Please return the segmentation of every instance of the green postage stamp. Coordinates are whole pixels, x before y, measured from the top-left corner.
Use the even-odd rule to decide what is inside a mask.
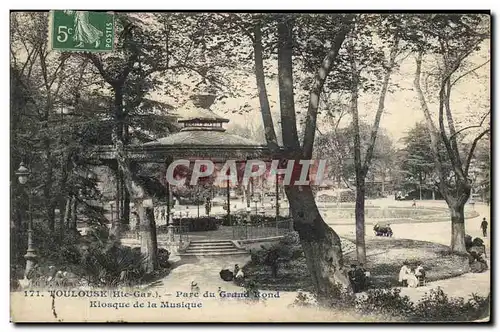
[[[49,42],[52,50],[68,52],[109,52],[114,50],[114,35],[115,31],[114,16],[112,13],[104,12],[78,11],[72,10],[54,10],[50,12],[49,31]]]

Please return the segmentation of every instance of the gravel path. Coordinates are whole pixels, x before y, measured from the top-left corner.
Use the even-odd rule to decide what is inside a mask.
[[[216,292],[220,286],[225,291],[242,291],[243,289],[230,282],[224,282],[219,276],[219,271],[223,268],[233,268],[234,264],[245,265],[250,259],[249,255],[241,256],[203,257],[171,257],[175,267],[169,276],[164,278],[158,288],[165,292],[165,296],[174,296],[177,290],[189,291],[191,281],[197,282],[201,292],[207,291]],[[402,288],[402,294],[407,295],[415,302],[432,288],[441,287],[450,296],[467,298],[470,294],[475,293],[485,296],[490,292],[490,273],[484,273],[478,274],[468,273],[458,277],[429,283],[425,287],[415,288]],[[448,245],[450,240],[450,222],[436,222],[421,224],[391,224],[396,238],[428,241]],[[476,204],[475,209],[480,215],[475,218],[466,220],[466,232],[473,237],[481,236],[480,223],[484,216],[490,223],[490,207],[485,205]],[[332,225],[340,236],[354,237],[354,225]],[[375,200],[370,203],[374,205],[385,204],[395,206],[406,206],[412,202],[388,200]],[[282,292],[280,302],[283,301],[283,307],[295,300],[296,292]],[[417,202],[421,206],[433,206],[446,207],[445,203],[441,201]],[[489,236],[485,241],[489,261],[490,253]],[[369,230],[366,237],[374,236]],[[348,251],[353,249],[350,245]],[[470,209],[470,205],[465,208]]]
[[[458,277],[428,283],[425,287],[413,288],[402,288],[402,294],[407,295],[414,301],[418,301],[426,292],[433,288],[441,287],[449,296],[468,298],[473,292],[486,297],[490,291],[490,275],[489,271],[485,273],[467,273]],[[451,222],[433,222],[435,223],[415,224],[391,224],[394,233],[394,237],[398,238],[427,241],[448,245],[450,244]],[[479,214],[478,217],[465,220],[466,229],[466,233],[474,237],[480,237],[484,240],[488,257],[487,260],[491,266],[490,233],[488,229],[488,237],[483,239],[480,224],[484,216],[491,225],[490,214],[490,207],[483,204],[476,204],[474,208]],[[351,237],[355,236],[354,225],[331,225],[340,236],[347,236]],[[404,206],[411,205],[412,201],[397,201],[386,199],[384,200],[373,200],[373,205],[385,204],[395,206]],[[418,206],[431,206],[446,207],[445,201],[417,201]],[[366,237],[374,237],[373,233],[367,229]],[[471,209],[471,206],[467,204],[466,209]]]

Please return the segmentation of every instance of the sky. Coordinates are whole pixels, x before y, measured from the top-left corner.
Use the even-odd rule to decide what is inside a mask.
[[[386,95],[385,109],[379,126],[392,138],[397,146],[401,144],[401,140],[412,127],[418,122],[424,120],[423,113],[419,104],[416,93],[413,89],[413,84],[415,68],[415,59],[411,54],[401,62],[399,69],[395,71],[391,77],[391,84],[397,84],[393,92]],[[457,122],[457,129],[470,124],[478,119],[489,110],[490,104],[489,98],[490,90],[490,68],[489,63],[476,71],[477,75],[468,75],[461,79],[452,92],[452,109]],[[229,119],[230,123],[225,126],[230,127],[233,122],[243,126],[262,126],[258,97],[254,98],[227,98],[224,104],[215,103],[212,108],[216,113]],[[368,94],[361,94],[359,102],[360,117],[369,123],[373,123],[378,101],[378,95]],[[266,80],[269,98],[271,105],[271,111],[275,114],[275,118],[279,118],[279,94],[277,81]],[[488,60],[490,55],[489,44],[485,43],[480,51],[469,58],[470,64],[465,71],[481,64]],[[248,79],[239,81],[249,94],[257,94],[253,74]],[[430,109],[436,116],[438,107],[436,102],[437,92],[435,91],[426,95]],[[246,103],[251,105],[250,110],[247,114],[241,115],[232,112]],[[430,71],[435,63],[431,58],[424,58],[423,73]],[[319,117],[318,122],[318,129],[322,131],[328,130]],[[344,126],[351,120],[345,117]],[[425,86],[424,78],[421,85]]]

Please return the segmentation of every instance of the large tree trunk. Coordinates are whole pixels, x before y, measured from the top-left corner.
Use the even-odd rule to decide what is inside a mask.
[[[47,165],[45,181],[43,192],[45,201],[45,214],[47,221],[49,230],[53,233],[55,225],[55,220],[54,205],[53,198],[51,194],[53,182],[53,171],[52,158],[50,150],[50,143],[46,143]]]
[[[68,197],[67,182],[69,170],[70,170],[72,165],[71,161],[70,154],[66,154],[68,155],[63,155],[62,159],[61,172],[61,176],[60,180],[59,187],[61,191],[59,198],[59,211],[60,209],[59,218],[58,233],[59,239],[62,239],[64,235],[64,231],[66,218],[66,212],[68,204]]]
[[[453,205],[449,208],[451,215],[452,230],[451,233],[451,251],[455,252],[459,252],[466,253],[465,242],[465,231],[464,204],[460,204],[458,203]]]
[[[58,205],[58,203],[56,200],[52,199],[49,205],[47,213],[48,220],[49,226],[49,230],[50,228],[51,232],[55,233],[55,231],[56,215],[55,210]]]
[[[63,224],[61,226],[61,231],[62,233],[64,228],[65,229],[69,228],[71,212],[72,201],[72,197],[70,196],[68,197],[67,197],[64,210],[64,214],[62,212],[60,213],[64,215],[63,220]]]
[[[339,298],[339,291],[344,288],[350,289],[350,283],[343,262],[340,238],[323,220],[319,212],[310,186],[298,186],[293,185],[284,187],[289,203],[295,229],[298,233],[319,302],[325,304]],[[292,59],[293,49],[293,20],[281,16],[278,20],[278,76],[281,118],[283,143],[290,159],[311,158],[319,97],[325,80],[347,31],[339,32],[340,37],[325,58],[319,71],[315,78],[314,85],[311,93],[305,132],[303,149],[301,149],[298,137],[296,122],[294,96]],[[265,128],[271,128],[269,123],[264,122]]]
[[[131,201],[130,199],[130,195],[126,187],[127,186],[122,186],[123,190],[122,191],[122,201],[123,199],[122,208],[123,212],[122,213],[122,224],[124,229],[129,230],[130,228],[130,205]]]
[[[343,259],[340,239],[336,232],[327,225],[323,220],[317,208],[311,188],[308,186],[286,186],[285,191],[290,204],[290,208],[294,222],[294,228],[299,234],[300,240],[311,276],[313,284],[317,292],[318,300],[324,303],[331,301],[337,296],[339,290],[345,288],[350,289],[350,284],[344,264]]]
[[[157,254],[158,250],[156,232],[156,226],[154,216],[153,208],[149,207],[139,208],[139,213],[141,222],[140,227],[141,251],[145,258],[144,263],[144,267],[147,273],[150,273],[158,268]]]
[[[265,127],[265,137],[267,142],[271,149],[276,149],[278,146],[277,138],[275,133],[273,119],[271,114],[265,81],[263,58],[262,36],[260,24],[256,23],[254,27],[254,41],[253,45],[254,49],[255,67],[255,73],[260,105],[261,107],[261,114],[263,119],[263,123],[268,124]]]
[[[120,180],[122,173],[117,163],[115,170],[114,168],[115,174],[115,181],[116,179],[115,188],[115,217],[112,222],[110,234],[116,237],[119,237],[122,231],[122,212],[123,210],[121,206],[123,202],[122,195],[123,191],[122,188],[123,184],[123,180]]]
[[[445,190],[444,185],[440,186],[440,191],[448,193],[445,197],[451,214],[451,241],[450,245],[451,251],[455,252],[466,253],[465,242],[465,225],[464,208],[467,201],[470,196],[471,188],[470,184],[458,181],[456,185],[456,189],[452,192]]]
[[[356,191],[355,214],[356,238],[356,246],[357,258],[359,263],[366,263],[365,233],[365,182],[364,178],[357,179]]]
[[[381,175],[381,191],[383,196],[385,196],[385,179],[386,177],[385,170],[384,170]]]
[[[68,229],[72,230],[76,230],[77,228],[77,206],[78,208],[77,200],[76,196],[72,196],[71,203],[71,215],[69,224]]]
[[[354,158],[356,178],[356,191],[355,214],[356,244],[357,261],[361,263],[366,263],[366,257],[364,223],[365,187],[365,181],[366,173],[364,164],[361,158],[361,144],[358,107],[358,84],[359,72],[356,66],[356,61],[353,50],[351,49],[352,54],[351,58],[352,82],[351,95],[351,108],[353,121],[352,121],[354,132]]]

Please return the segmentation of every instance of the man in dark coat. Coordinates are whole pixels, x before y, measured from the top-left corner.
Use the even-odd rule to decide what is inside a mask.
[[[481,228],[483,233],[483,237],[487,237],[487,233],[488,221],[487,223],[486,218],[483,218],[483,220],[481,224]]]

